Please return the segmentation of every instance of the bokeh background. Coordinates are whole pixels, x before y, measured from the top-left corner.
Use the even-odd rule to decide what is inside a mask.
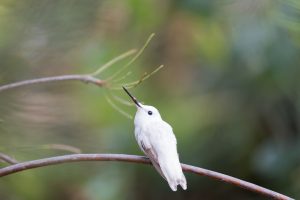
[[[0,85],[32,78],[67,74],[90,73],[106,62],[129,49],[141,47],[152,32],[157,34],[142,55],[120,78],[128,73],[133,72],[119,82],[120,84],[139,79],[144,72],[150,72],[163,63],[165,67],[131,91],[144,102],[156,106],[164,119],[172,125],[177,137],[181,161],[231,175],[263,186],[296,198],[300,198],[300,53],[300,4],[298,0],[188,0],[184,1],[132,0],[91,0],[87,1],[73,0],[52,1],[48,0],[0,0]],[[115,105],[134,116],[135,108],[124,105],[117,101],[120,97],[129,100],[122,90],[109,90],[76,82],[62,82],[29,86],[0,93],[0,151],[21,160],[27,160],[66,154],[66,151],[50,148],[48,144],[63,144],[76,147],[85,153],[116,153],[141,154],[133,135],[133,121],[125,117],[108,103],[105,97],[112,97]],[[67,164],[36,169],[5,177],[0,179],[0,200],[46,199],[86,200],[141,199],[265,199],[259,195],[204,177],[187,174],[188,190],[174,193],[154,169],[148,166],[122,163],[95,162]],[[101,80],[107,78],[125,64],[128,59],[117,64],[100,75]],[[0,163],[3,168],[6,163]]]

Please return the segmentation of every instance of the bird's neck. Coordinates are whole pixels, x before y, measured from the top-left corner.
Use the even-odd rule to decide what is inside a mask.
[[[135,116],[134,123],[135,127],[143,128],[144,127],[149,126],[147,125],[162,121],[161,117],[160,119],[156,118],[152,119],[145,119]]]

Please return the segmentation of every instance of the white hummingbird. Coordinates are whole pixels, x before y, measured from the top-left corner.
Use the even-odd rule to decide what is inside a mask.
[[[131,98],[135,104],[137,108],[137,110],[134,121],[135,129],[135,137],[137,141],[140,148],[151,161],[153,165],[160,174],[168,183],[170,187],[173,191],[177,191],[177,186],[180,185],[185,191],[187,188],[186,179],[182,171],[181,165],[179,161],[179,157],[177,151],[177,142],[171,126],[167,122],[163,121],[158,110],[155,107],[141,104],[135,97],[134,98],[124,86],[123,88],[125,91]]]

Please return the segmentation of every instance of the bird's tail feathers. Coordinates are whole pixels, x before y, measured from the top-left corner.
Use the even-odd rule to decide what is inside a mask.
[[[181,178],[174,179],[172,180],[168,180],[168,181],[170,187],[173,191],[177,191],[177,186],[180,185],[184,191],[185,190],[187,189],[187,184],[185,176],[184,177],[183,173]]]
[[[186,179],[182,171],[180,164],[178,165],[171,165],[173,166],[167,165],[160,165],[161,171],[162,172],[170,187],[173,191],[177,191],[177,186],[180,185],[185,191],[187,188],[187,184]]]
[[[187,184],[186,179],[183,173],[182,174],[181,180],[180,178],[177,183],[181,186],[183,190],[186,190],[187,188]]]

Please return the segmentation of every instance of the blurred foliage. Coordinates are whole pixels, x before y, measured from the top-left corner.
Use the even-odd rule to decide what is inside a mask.
[[[298,0],[229,0],[219,1],[201,0],[153,1],[123,0],[57,1],[39,0],[1,0],[0,5],[0,84],[37,77],[79,73],[91,73],[101,65],[127,50],[140,47],[150,33],[155,32],[156,36],[140,58],[129,69],[132,73],[123,80],[129,82],[137,79],[145,72],[154,71],[153,66],[166,65],[163,69],[131,91],[141,100],[158,108],[164,119],[173,126],[178,142],[178,148],[182,162],[204,167],[238,177],[299,199],[300,197],[300,92],[298,88],[300,83],[300,4]],[[64,144],[79,148],[84,152],[141,154],[133,135],[133,122],[116,112],[105,100],[105,89],[79,83],[67,82],[36,85],[0,93],[0,151],[22,160],[65,154],[65,151],[43,148],[47,144]],[[188,190],[173,193],[155,170],[149,167],[122,163],[76,163],[37,169],[2,178],[0,182],[0,199],[10,200],[33,199],[70,199],[75,200],[118,199],[262,199],[257,195],[207,178],[187,174]],[[100,75],[106,79],[129,60],[124,60]],[[116,90],[111,93],[121,98],[128,99],[123,92]],[[119,104],[122,109],[134,114],[135,108]]]

